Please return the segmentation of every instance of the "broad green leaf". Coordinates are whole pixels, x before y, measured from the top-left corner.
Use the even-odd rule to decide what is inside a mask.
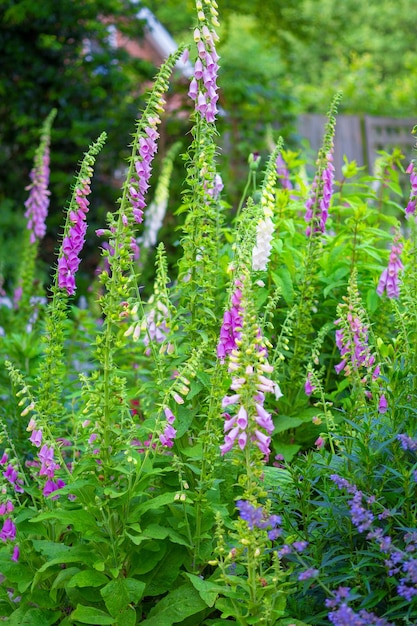
[[[83,624],[90,624],[96,626],[102,626],[116,624],[115,618],[108,614],[96,608],[82,605],[79,604],[75,610],[71,613],[71,617],[72,621],[77,621]]]
[[[95,570],[85,570],[79,572],[73,576],[71,580],[68,584],[69,587],[99,587],[108,583],[108,577],[101,573]]]
[[[46,610],[42,610],[37,608],[31,608],[23,607],[11,614],[7,622],[10,626],[50,626],[55,623],[62,613],[59,612]]]
[[[196,575],[189,573],[185,573],[190,580],[194,587],[198,592],[203,601],[210,607],[214,606],[216,600],[219,595],[224,591],[224,587],[207,580],[205,580]]]
[[[129,596],[126,583],[124,579],[115,579],[117,580],[110,581],[104,588],[99,591],[105,603],[107,609],[112,616],[116,617],[126,609],[129,604]]]
[[[150,612],[148,618],[141,622],[141,626],[172,626],[172,624],[181,623],[187,618],[200,612],[207,608],[207,604],[202,599],[200,595],[194,587],[189,583],[182,586],[169,593],[161,600],[157,604]]]
[[[94,535],[101,538],[102,536],[96,520],[89,512],[83,509],[79,509],[71,511],[67,511],[63,509],[55,509],[57,510],[44,512],[33,518],[33,522],[52,520],[56,523],[60,523],[66,526],[71,526],[74,530],[79,532],[86,536],[90,536]]]

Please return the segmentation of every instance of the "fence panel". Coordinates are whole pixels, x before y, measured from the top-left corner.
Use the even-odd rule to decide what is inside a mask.
[[[416,139],[410,132],[417,123],[417,118],[398,119],[394,118],[370,116],[338,115],[336,124],[334,161],[336,176],[340,180],[344,154],[350,161],[355,160],[359,166],[366,165],[368,170],[372,173],[378,150],[389,151],[396,147],[400,148],[408,161],[412,157]],[[306,114],[300,116],[298,122],[298,131],[300,138],[307,140],[313,153],[317,153],[322,143],[326,117],[318,114]]]

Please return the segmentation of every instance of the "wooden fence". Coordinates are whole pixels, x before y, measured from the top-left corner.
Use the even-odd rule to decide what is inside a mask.
[[[338,115],[336,124],[334,162],[337,179],[341,176],[341,168],[344,162],[343,158],[344,154],[350,161],[355,160],[359,166],[365,165],[369,172],[373,172],[375,160],[378,156],[377,152],[381,150],[389,151],[397,147],[401,149],[406,159],[410,160],[413,155],[413,149],[416,144],[416,137],[410,133],[417,122],[417,118],[397,119],[391,118],[370,116]],[[298,131],[300,141],[307,140],[313,154],[321,147],[326,120],[325,116],[314,114],[307,114],[299,116]]]

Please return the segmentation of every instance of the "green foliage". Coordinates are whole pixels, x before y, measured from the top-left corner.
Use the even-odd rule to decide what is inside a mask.
[[[155,251],[155,279],[143,295],[143,267],[133,255],[142,217],[137,200],[149,179],[147,175],[170,75],[180,55],[180,48],[161,68],[133,134],[127,172],[116,209],[108,214],[101,269],[85,308],[74,306],[57,267],[50,301],[43,307],[31,309],[31,296],[38,293],[35,264],[29,267],[24,308],[4,296],[0,350],[11,383],[1,374],[0,573],[0,612],[9,624],[213,625],[225,622],[282,626],[330,623],[343,592],[362,626],[377,620],[362,611],[375,612],[385,624],[408,625],[417,621],[413,554],[416,548],[416,357],[417,315],[414,217],[403,220],[404,199],[398,177],[402,155],[381,153],[375,177],[364,176],[354,163],[345,163],[343,180],[333,187],[328,181],[338,95],[333,101],[314,180],[309,181],[303,157],[276,144],[262,172],[258,155],[250,154],[249,174],[237,215],[232,219],[218,189],[217,126],[197,107],[192,116],[192,141],[186,155],[179,264],[173,263],[162,242]],[[81,188],[89,181],[104,135],[84,154],[68,205],[64,242],[73,232]],[[215,1],[197,5],[199,26],[204,37],[214,36]],[[30,4],[18,3],[7,13],[9,21],[23,19],[21,11]],[[389,276],[400,290],[396,298],[382,278]],[[160,197],[166,198],[168,174],[164,171]]]

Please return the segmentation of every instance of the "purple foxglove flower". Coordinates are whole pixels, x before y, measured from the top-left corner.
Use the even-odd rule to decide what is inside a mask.
[[[332,146],[325,158],[326,163],[324,167],[316,176],[311,186],[310,195],[305,204],[306,213],[305,214],[305,221],[309,224],[306,231],[307,237],[314,233],[324,233],[331,200],[333,193],[334,168],[333,163],[333,148]]]
[[[30,438],[29,439],[36,447],[40,447],[40,446],[42,442],[42,430],[33,430]]]
[[[386,289],[386,291],[388,298],[399,298],[399,289],[400,283],[399,276],[399,272],[403,269],[403,265],[399,257],[402,250],[402,243],[396,244],[394,243],[391,249],[388,266],[382,273],[377,288],[377,293],[380,297]]]
[[[27,227],[30,231],[30,242],[33,243],[40,240],[44,237],[46,230],[46,226],[45,222],[48,212],[50,191],[48,190],[50,171],[49,167],[50,161],[50,141],[51,125],[56,114],[56,110],[52,110],[48,117],[45,121],[43,126],[40,145],[35,155],[34,162],[34,166],[30,174],[31,183],[25,189],[29,191],[29,196],[25,203],[26,210],[25,215],[27,219]]]
[[[12,561],[16,562],[19,560],[20,552],[18,545],[15,545],[13,549],[13,552],[11,558]]]
[[[205,26],[202,33],[198,28],[195,30],[194,39],[197,45],[198,55],[194,67],[194,74],[189,87],[189,96],[195,103],[195,109],[208,123],[214,123],[218,112],[216,105],[218,99],[217,88],[218,61],[219,57],[215,48],[213,33]]]
[[[415,162],[411,162],[406,171],[410,176],[411,189],[410,194],[409,200],[407,206],[405,210],[406,218],[408,218],[415,214],[417,203],[417,168]]]
[[[4,521],[2,529],[0,532],[0,537],[1,541],[14,540],[16,536],[16,528],[14,522],[9,518],[8,518],[4,520]]]
[[[145,195],[149,187],[149,182],[151,175],[153,158],[157,151],[157,141],[159,134],[156,129],[160,121],[159,116],[149,116],[147,120],[148,124],[144,131],[145,135],[139,138],[138,154],[135,163],[135,170],[136,176],[134,175],[129,182],[127,193],[135,222],[140,223],[143,221],[143,210],[146,206]]]
[[[308,372],[304,387],[305,394],[308,396],[311,396],[315,389],[315,386],[313,385],[311,380],[312,376],[311,372]]]
[[[164,411],[167,422],[164,429],[163,433],[161,434],[159,438],[162,445],[169,448],[172,448],[174,444],[174,440],[177,432],[173,425],[175,420],[175,416],[169,408],[165,406]]]
[[[383,413],[385,413],[388,409],[388,404],[384,394],[382,394],[379,399],[378,412],[382,414]]]

